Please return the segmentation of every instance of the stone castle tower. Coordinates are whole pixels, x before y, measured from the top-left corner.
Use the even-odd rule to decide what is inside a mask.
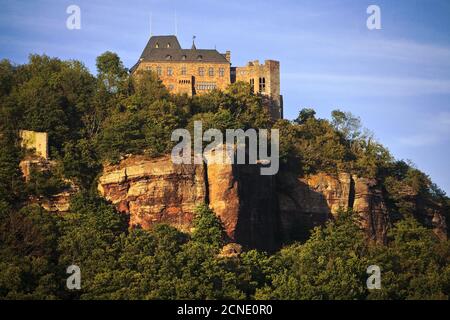
[[[170,35],[168,36],[152,36],[149,40],[138,61],[131,69],[132,74],[145,70],[150,70],[156,73],[163,83],[172,93],[193,95],[205,93],[214,89],[225,90],[230,83],[241,81],[249,83],[254,94],[261,94],[264,98],[265,104],[274,119],[283,118],[283,101],[280,92],[280,62],[273,60],[266,60],[264,64],[260,64],[258,60],[250,62],[245,67],[231,67],[231,52],[221,53],[214,49],[197,49],[193,42],[191,49],[182,49],[176,36]]]

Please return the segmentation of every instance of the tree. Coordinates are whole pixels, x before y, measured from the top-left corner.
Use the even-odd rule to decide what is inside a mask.
[[[389,241],[388,246],[377,246],[371,249],[371,261],[381,267],[382,275],[382,289],[370,292],[369,299],[439,299],[448,300],[450,289],[450,241],[439,241],[433,233],[422,226],[413,217],[408,217],[398,222],[388,233]]]
[[[294,121],[295,123],[300,124],[304,124],[309,119],[314,119],[316,114],[315,110],[310,108],[305,108],[301,109],[298,116]]]
[[[2,59],[1,61],[0,59],[0,102],[4,96],[7,96],[10,92],[14,84],[14,75],[15,71],[13,66],[10,61],[6,59]]]
[[[114,93],[118,92],[124,81],[128,73],[121,60],[117,54],[109,51],[107,51],[96,58],[96,64],[98,75],[100,82],[104,84],[108,92]]]
[[[76,142],[66,142],[64,145],[64,154],[61,160],[64,176],[69,179],[73,179],[75,183],[85,189],[88,189],[94,181],[101,168],[100,162],[94,146],[86,139],[81,139]]]
[[[82,271],[83,277],[83,286],[81,291],[74,293],[74,297],[79,298],[88,293],[95,292],[96,279],[99,274],[110,272],[117,268],[117,264],[120,250],[116,242],[127,229],[128,222],[126,216],[116,211],[116,209],[105,201],[84,191],[79,193],[74,196],[71,202],[71,213],[65,216],[61,224],[61,236],[58,241],[58,251],[59,255],[58,264],[65,269],[71,265],[78,265]],[[65,292],[65,298],[69,297],[68,292]]]
[[[344,112],[338,109],[331,112],[332,119],[331,123],[336,130],[343,134],[344,138],[348,140],[353,140],[357,138],[361,135],[361,123],[360,118],[356,117],[350,112]]]
[[[57,217],[50,215],[38,206],[28,206],[19,211],[14,211],[0,223],[0,299],[56,299],[60,291],[60,283],[58,279],[61,275],[60,270],[56,264],[57,258],[56,252],[57,238],[59,233],[57,225]]]
[[[309,240],[303,245],[293,245],[286,248],[272,258],[273,267],[269,275],[272,284],[257,290],[256,297],[260,299],[324,299],[328,300],[343,299],[362,299],[366,296],[365,281],[366,276],[365,271],[369,264],[366,257],[367,248],[363,233],[358,226],[355,220],[355,216],[350,212],[340,212],[336,221],[330,221],[323,227],[315,228]]]
[[[201,205],[197,207],[193,224],[194,226],[194,230],[192,234],[192,240],[201,243],[210,245],[218,249],[222,247],[225,238],[225,234],[223,225],[221,221],[207,205]]]
[[[18,137],[13,131],[5,128],[0,123],[0,219],[8,213],[8,210],[18,206],[24,198],[23,190],[24,188],[24,183],[21,170],[20,170],[19,165],[21,156],[21,152],[18,146]]]
[[[81,113],[88,109],[95,89],[95,79],[81,63],[76,61],[63,61],[45,56],[31,55],[28,64],[18,67],[16,71],[17,85],[11,92],[9,99],[21,116],[18,129],[23,129],[48,132],[50,146],[55,151],[61,151],[62,146],[65,141],[77,138],[82,124],[81,119]]]

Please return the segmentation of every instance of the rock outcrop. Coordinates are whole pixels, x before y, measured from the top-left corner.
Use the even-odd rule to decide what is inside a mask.
[[[149,228],[156,223],[168,223],[184,231],[190,231],[195,209],[198,204],[205,202],[207,192],[206,188],[204,167],[200,165],[174,165],[169,156],[153,159],[148,159],[142,156],[133,156],[124,160],[117,165],[105,166],[103,174],[100,178],[98,188],[100,193],[118,207],[119,211],[130,214],[130,226],[140,225],[144,228]]]
[[[385,243],[387,239],[387,230],[391,223],[387,207],[380,187],[375,179],[370,179],[353,176],[352,178],[352,182],[354,190],[354,197],[350,197],[351,208],[359,215],[361,226],[366,231],[366,235],[371,239],[379,243]]]
[[[103,173],[99,180],[98,190],[108,200],[115,204],[119,211],[130,216],[130,227],[139,226],[148,229],[159,223],[166,223],[190,233],[196,206],[206,202],[220,218],[224,225],[230,243],[237,243],[247,248],[256,248],[271,251],[295,240],[305,240],[309,237],[311,229],[335,217],[339,210],[351,208],[358,214],[360,223],[369,239],[381,243],[385,242],[388,228],[395,219],[389,215],[383,192],[376,180],[359,177],[346,173],[334,175],[323,173],[301,177],[291,172],[281,171],[275,176],[261,176],[259,165],[234,165],[228,164],[174,165],[169,155],[154,159],[143,156],[131,156],[114,165],[105,165]],[[447,232],[445,216],[438,207],[416,201],[418,207],[422,213],[418,218],[423,224],[433,229],[438,236],[445,239]],[[53,213],[69,211],[69,197],[77,190],[73,183],[71,188],[46,199],[31,199]],[[24,160],[21,164],[24,175],[28,178],[31,168],[37,166],[42,170],[47,170],[52,165],[47,161]]]
[[[168,223],[184,231],[190,231],[196,206],[206,201],[223,223],[230,241],[236,242],[248,247],[272,250],[293,240],[305,240],[313,227],[323,224],[341,209],[353,208],[361,217],[361,223],[370,238],[381,242],[385,241],[386,230],[389,222],[386,209],[381,194],[374,180],[358,178],[345,173],[334,176],[322,173],[304,178],[299,178],[288,172],[281,172],[277,177],[260,175],[258,165],[211,164],[205,165],[175,165],[168,156],[155,159],[148,159],[142,156],[133,156],[116,165],[105,166],[104,173],[100,178],[99,190],[102,195],[116,205],[119,210],[130,215],[130,225],[149,228],[158,223]]]
[[[370,239],[383,243],[386,241],[386,233],[390,222],[387,209],[382,196],[382,192],[375,179],[360,178],[348,173],[342,173],[335,175],[320,173],[302,178],[288,172],[278,174],[277,189],[279,204],[280,225],[284,241],[289,242],[293,239],[304,240],[308,238],[311,229],[325,222],[334,216],[341,210],[351,209],[358,214],[361,225]]]
[[[64,181],[66,185],[59,193],[44,197],[43,196],[39,197],[32,196],[28,199],[29,203],[39,204],[43,208],[49,212],[60,213],[68,212],[70,208],[70,199],[72,195],[76,193],[79,189],[71,180],[66,179]],[[19,165],[26,182],[30,181],[31,175],[33,170],[40,172],[51,171],[56,166],[55,162],[43,157],[31,156],[21,161]]]
[[[223,222],[229,241],[239,243],[245,246],[272,250],[277,247],[277,239],[276,203],[273,188],[273,177],[260,176],[258,166],[224,164],[194,165],[175,165],[168,156],[152,159],[147,159],[141,156],[133,156],[116,165],[105,166],[104,173],[100,178],[98,188],[100,193],[118,207],[120,211],[130,215],[130,226],[138,225],[147,229],[158,223],[167,223],[176,227],[181,230],[189,232],[191,228],[196,206],[207,201],[210,206]]]

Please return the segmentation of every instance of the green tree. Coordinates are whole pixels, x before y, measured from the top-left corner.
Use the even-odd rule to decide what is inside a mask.
[[[308,108],[305,108],[301,109],[298,116],[294,121],[295,123],[300,124],[304,124],[308,119],[315,118],[316,113],[314,109]]]
[[[284,249],[272,258],[273,269],[270,273],[271,284],[256,291],[256,297],[260,299],[334,299],[362,299],[366,296],[365,282],[366,276],[365,271],[368,265],[366,241],[362,232],[355,221],[354,215],[350,212],[340,212],[336,220],[328,222],[326,226],[315,228],[309,240],[303,245],[293,245]]]
[[[96,152],[95,147],[88,139],[81,139],[76,142],[66,142],[64,145],[64,156],[60,159],[63,169],[63,173],[65,177],[74,181],[76,185],[80,186],[85,189],[88,189],[94,182],[94,180],[100,171],[101,165]]]
[[[18,139],[16,134],[11,130],[3,128],[0,122],[0,220],[3,215],[7,215],[8,210],[14,207],[18,207],[24,197],[23,188],[24,190],[24,183],[19,165],[21,154],[20,148],[18,146]]]
[[[57,218],[37,206],[28,206],[19,211],[14,211],[0,223],[0,299],[56,299],[60,291],[60,284],[58,280],[61,275],[60,270],[56,264],[57,258],[56,252],[57,238],[59,233],[57,225]]]
[[[200,243],[210,245],[218,249],[222,247],[224,243],[225,237],[225,233],[223,225],[221,221],[208,206],[205,204],[197,207],[195,214],[195,217],[193,222],[194,228],[192,235],[192,240]]]
[[[121,60],[119,56],[115,53],[108,51],[107,51],[96,58],[96,65],[98,74],[98,78],[100,82],[104,84],[107,91],[114,93],[118,92],[120,88],[123,84],[126,78],[128,73]]]
[[[382,273],[382,290],[372,290],[369,296],[370,299],[393,299],[397,300],[410,299],[441,299],[448,300],[450,287],[450,241],[439,241],[433,233],[419,224],[413,217],[407,217],[396,224],[388,233],[389,241],[388,246],[377,246],[371,249],[371,258],[372,264],[379,265]]]
[[[344,112],[338,109],[337,110],[333,110],[331,115],[332,117],[332,121],[331,123],[336,130],[342,133],[344,137],[348,140],[353,140],[357,138],[361,135],[361,122],[360,118],[356,117],[350,112]]]

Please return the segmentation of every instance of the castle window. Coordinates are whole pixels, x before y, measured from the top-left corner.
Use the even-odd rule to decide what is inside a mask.
[[[265,78],[263,77],[264,78],[259,78],[259,92],[265,92],[266,86],[265,82]]]
[[[220,77],[224,77],[224,70],[225,72],[224,68],[219,68],[219,75]]]
[[[186,75],[187,74],[187,70],[185,66],[184,65],[181,69],[181,75]]]
[[[155,48],[159,48],[159,43],[156,43],[155,46]]]
[[[211,90],[216,89],[216,83],[212,82],[200,82],[196,84],[196,89],[200,91],[207,90]]]
[[[250,79],[250,84],[252,94],[254,91],[254,79],[252,79],[254,78]]]
[[[172,56],[171,55],[167,55],[166,58],[166,60],[171,60],[172,58]]]
[[[182,60],[186,60],[187,58],[186,54],[185,56],[184,54],[182,57]]]
[[[198,70],[199,77],[200,76],[204,76],[204,68],[202,67],[201,66]]]
[[[208,75],[211,77],[215,76],[214,75],[214,68],[212,67],[211,66],[208,70]]]
[[[170,48],[171,47],[170,43],[167,43],[167,48]]]
[[[162,68],[161,67],[157,67],[157,75],[160,76],[162,75]]]
[[[168,76],[172,76],[173,74],[173,69],[170,67],[168,67],[167,70],[167,74]]]
[[[197,60],[201,61],[203,59],[202,55],[198,55]]]

